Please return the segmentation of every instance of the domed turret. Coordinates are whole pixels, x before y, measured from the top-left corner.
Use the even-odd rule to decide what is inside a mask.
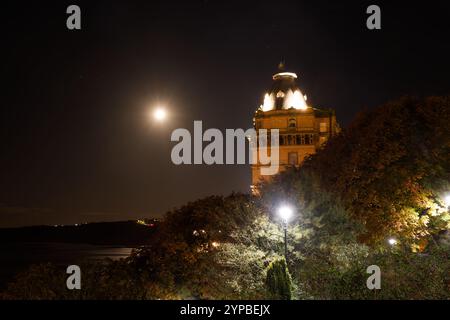
[[[254,114],[253,124],[259,138],[263,138],[262,142],[257,139],[256,151],[259,156],[261,151],[271,155],[278,153],[278,169],[281,171],[293,166],[297,167],[302,165],[304,160],[313,154],[327,142],[329,138],[340,131],[334,110],[328,109],[322,109],[311,105],[307,105],[306,98],[297,85],[297,74],[284,70],[284,65],[280,64],[278,72],[273,77],[272,85],[265,95],[263,103]],[[261,170],[269,165],[258,158],[258,162],[252,165],[252,192],[258,194],[259,182],[271,180],[271,175],[263,174]],[[275,136],[278,135],[278,142]]]
[[[280,110],[292,108],[302,110],[306,110],[308,107],[306,103],[306,96],[303,95],[296,82],[297,76],[295,73],[284,71],[284,64],[280,63],[279,68],[279,72],[273,75],[273,83],[269,91],[265,94],[263,103],[259,108],[264,112],[274,110]]]

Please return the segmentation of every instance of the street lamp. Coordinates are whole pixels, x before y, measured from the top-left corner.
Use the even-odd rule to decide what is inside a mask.
[[[389,238],[388,241],[388,243],[392,246],[396,245],[397,244],[397,240],[394,238]]]
[[[287,230],[288,222],[292,216],[293,214],[293,210],[291,207],[287,206],[283,205],[285,206],[281,206],[278,210],[278,215],[282,218],[283,222],[284,234],[285,254],[285,259],[287,263]]]

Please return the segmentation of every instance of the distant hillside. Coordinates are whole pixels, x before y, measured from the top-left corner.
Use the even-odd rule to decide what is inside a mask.
[[[82,243],[98,245],[122,245],[126,246],[139,245],[149,243],[154,231],[157,227],[157,224],[146,225],[135,221],[122,221],[117,222],[91,223],[87,224],[64,226],[39,226],[16,228],[0,228],[0,241],[4,243],[7,242],[54,242],[77,243]]]

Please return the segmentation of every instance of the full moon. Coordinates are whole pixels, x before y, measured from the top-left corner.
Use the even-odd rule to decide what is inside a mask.
[[[164,121],[166,119],[167,115],[167,113],[165,109],[161,107],[159,107],[154,110],[153,115],[154,119],[160,122]]]

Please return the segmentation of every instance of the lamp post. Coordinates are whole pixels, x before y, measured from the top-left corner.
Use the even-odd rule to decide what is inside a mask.
[[[281,206],[278,210],[278,214],[282,219],[283,223],[284,235],[285,255],[285,259],[287,263],[288,260],[287,253],[287,228],[289,219],[292,217],[293,211],[291,207],[287,206]]]

